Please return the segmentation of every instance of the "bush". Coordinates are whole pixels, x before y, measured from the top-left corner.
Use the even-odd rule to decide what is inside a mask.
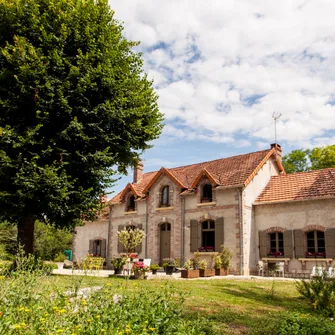
[[[331,319],[318,316],[318,317],[309,316],[302,314],[294,313],[286,316],[280,325],[278,329],[278,335],[327,335],[331,335],[335,334],[335,323]]]
[[[327,276],[327,272],[324,271],[323,275],[313,277],[310,281],[302,280],[296,283],[296,286],[299,293],[306,298],[307,298],[314,309],[322,313],[326,316],[333,317],[335,314],[335,279]]]
[[[169,285],[161,286],[161,290],[149,290],[146,286],[141,289],[137,288],[131,291],[124,286],[113,286],[110,282],[99,290],[87,289],[84,296],[79,294],[81,290],[65,293],[52,287],[48,282],[39,280],[34,272],[28,272],[24,276],[23,272],[15,278],[2,279],[0,287],[0,309],[1,313],[0,324],[0,334],[23,334],[27,335],[48,334],[82,334],[89,335],[104,334],[155,335],[159,334],[174,335],[217,335],[208,321],[198,316],[190,320],[183,317],[183,310],[184,294]]]

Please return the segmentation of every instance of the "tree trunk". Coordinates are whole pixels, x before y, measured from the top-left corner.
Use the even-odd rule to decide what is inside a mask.
[[[34,230],[34,225],[35,221],[32,217],[25,217],[21,219],[20,219],[18,223],[18,239],[17,237],[18,244],[22,246],[24,251],[26,255],[33,253]]]

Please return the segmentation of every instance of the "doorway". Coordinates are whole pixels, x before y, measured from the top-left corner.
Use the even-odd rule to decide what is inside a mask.
[[[171,224],[169,223],[163,223],[161,224],[160,225],[160,263],[162,266],[163,262],[164,257],[165,258],[169,258],[170,256],[170,248],[171,228]]]

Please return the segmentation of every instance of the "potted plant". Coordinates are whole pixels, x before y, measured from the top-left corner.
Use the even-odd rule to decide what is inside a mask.
[[[221,257],[222,256],[219,255],[215,256],[214,263],[215,275],[218,276],[223,276],[225,275],[225,271],[222,267],[222,264]]]
[[[200,263],[199,268],[199,273],[200,277],[210,277],[215,275],[215,270],[213,269],[207,268],[207,262],[206,260],[202,260]]]
[[[172,258],[166,258],[164,259],[163,260],[163,266],[165,270],[165,273],[168,275],[172,275],[173,272],[175,267],[176,267],[176,263],[174,259]]]
[[[66,258],[65,254],[61,252],[60,252],[55,256],[54,260],[57,264],[58,269],[63,269],[64,263],[64,262]]]
[[[153,275],[157,274],[157,272],[160,268],[161,267],[157,264],[154,264],[150,265],[150,270],[151,270]]]
[[[221,260],[221,266],[225,271],[225,275],[228,275],[229,273],[230,262],[232,257],[232,254],[226,246],[222,245],[220,246],[221,248],[220,256]]]
[[[184,263],[183,269],[181,271],[181,278],[198,278],[199,276],[199,270],[192,267],[193,266],[192,261],[193,260],[189,259]]]
[[[139,261],[137,262],[135,262],[133,266],[133,270],[135,279],[145,279],[146,277],[146,273],[150,270],[149,266],[145,265],[143,262]]]
[[[114,274],[117,275],[121,274],[122,273],[122,269],[123,267],[126,263],[127,259],[124,257],[114,257],[116,258],[112,258],[110,262],[114,269]]]

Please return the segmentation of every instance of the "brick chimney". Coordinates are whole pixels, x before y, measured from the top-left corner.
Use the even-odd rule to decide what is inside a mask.
[[[136,183],[138,183],[141,179],[142,181],[143,173],[143,165],[142,161],[138,161],[135,165],[134,167],[134,171],[133,182]]]
[[[276,160],[277,158],[280,162],[282,159],[282,150],[280,145],[276,143],[272,143],[274,144],[271,144],[271,149],[274,148],[275,148],[276,152]]]

